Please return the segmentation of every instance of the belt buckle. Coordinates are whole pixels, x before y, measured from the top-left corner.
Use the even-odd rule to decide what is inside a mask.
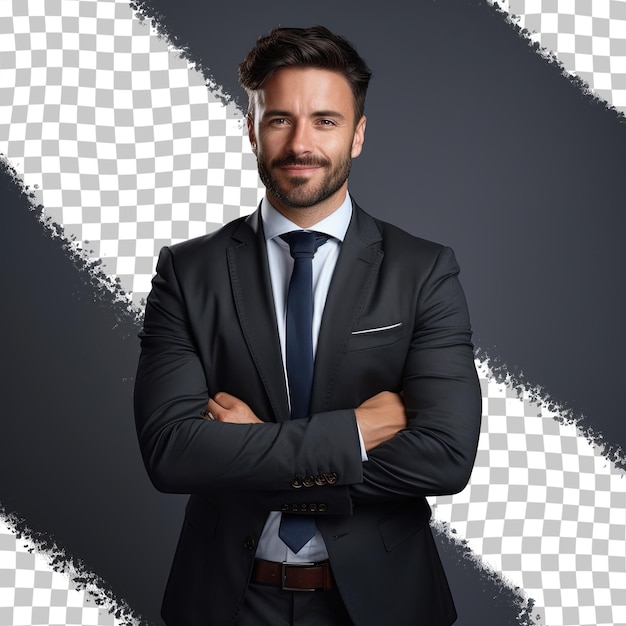
[[[310,588],[290,587],[286,586],[287,567],[292,568],[299,568],[315,566],[316,564],[313,562],[291,563],[285,562],[283,561],[281,565],[281,586],[282,590],[289,591],[316,591],[316,588]]]

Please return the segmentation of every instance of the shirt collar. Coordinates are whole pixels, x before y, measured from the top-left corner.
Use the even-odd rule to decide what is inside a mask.
[[[352,213],[352,202],[349,194],[346,192],[346,197],[341,205],[331,214],[319,222],[306,229],[311,230],[327,234],[343,242],[349,225]],[[271,205],[266,196],[264,196],[261,203],[261,215],[266,242],[285,233],[295,230],[301,230],[300,227],[289,220],[279,212]]]

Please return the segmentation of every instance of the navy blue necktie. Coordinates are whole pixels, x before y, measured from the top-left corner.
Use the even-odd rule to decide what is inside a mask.
[[[289,245],[294,264],[287,297],[286,342],[286,362],[292,420],[309,417],[309,412],[313,375],[313,362],[312,322],[313,310],[312,275],[312,260],[317,249],[327,241],[329,237],[315,232],[293,231],[281,236]],[[279,532],[279,537],[295,554],[314,536],[316,530],[315,516],[282,514]]]

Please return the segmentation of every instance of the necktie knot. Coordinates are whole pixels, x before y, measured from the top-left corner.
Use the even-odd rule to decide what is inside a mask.
[[[302,258],[313,258],[315,253],[319,247],[328,241],[329,236],[325,234],[313,231],[296,230],[281,235],[281,238],[289,244],[291,256],[295,259]]]

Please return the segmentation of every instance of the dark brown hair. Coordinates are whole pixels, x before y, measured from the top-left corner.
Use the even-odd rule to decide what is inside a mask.
[[[239,67],[239,80],[249,97],[249,115],[254,118],[254,92],[262,88],[266,80],[278,69],[297,66],[319,68],[338,72],[346,78],[354,95],[356,119],[355,125],[363,115],[367,88],[371,75],[371,70],[349,42],[344,38],[333,33],[323,26],[315,26],[308,28],[275,28],[266,36],[259,38],[255,46],[246,56]]]

